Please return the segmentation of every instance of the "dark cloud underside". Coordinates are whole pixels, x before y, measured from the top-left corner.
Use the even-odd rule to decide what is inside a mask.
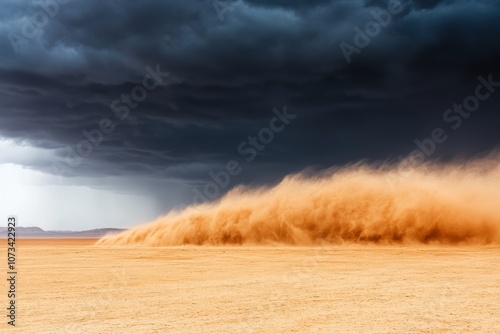
[[[159,178],[193,181],[205,178],[208,172],[232,159],[243,160],[236,149],[241,142],[269,124],[273,108],[287,107],[288,111],[298,115],[246,170],[242,180],[249,181],[261,177],[264,169],[271,175],[280,175],[312,165],[322,167],[365,159],[393,159],[414,149],[413,140],[427,138],[435,127],[450,128],[442,119],[444,111],[474,92],[478,75],[500,79],[500,4],[496,1],[450,1],[426,0],[402,1],[404,10],[391,18],[391,23],[348,63],[338,45],[343,41],[353,44],[355,26],[363,27],[373,18],[369,11],[387,9],[388,1],[279,1],[261,0],[230,2],[221,21],[211,1],[74,1],[59,6],[58,11],[35,37],[22,44],[17,54],[7,36],[10,31],[22,36],[23,25],[41,8],[30,1],[3,1],[0,20],[0,136],[26,141],[35,146],[56,149],[61,159],[67,154],[66,147],[75,148],[85,138],[81,131],[98,128],[101,118],[110,118],[116,127],[82,164],[72,171],[77,175],[146,175]],[[496,147],[500,139],[499,122],[500,91],[463,122],[461,129],[449,133],[449,140],[438,148],[433,158],[447,158],[481,153]],[[142,83],[146,66],[157,67],[170,73],[163,85],[155,89],[121,122],[110,109],[111,103]],[[33,167],[51,172],[50,161],[41,161]]]

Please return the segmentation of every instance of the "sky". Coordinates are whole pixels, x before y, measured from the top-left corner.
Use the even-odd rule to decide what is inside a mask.
[[[56,230],[79,230],[102,227],[130,227],[148,221],[172,209],[216,199],[237,185],[254,186],[277,183],[287,174],[355,163],[400,162],[420,149],[420,159],[441,161],[479,156],[498,149],[500,116],[500,2],[492,0],[316,0],[177,1],[59,0],[5,0],[0,3],[0,217],[16,214],[21,225]]]

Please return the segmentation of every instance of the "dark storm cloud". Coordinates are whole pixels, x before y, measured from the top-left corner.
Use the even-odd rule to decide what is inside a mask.
[[[51,1],[4,1],[0,17],[0,136],[27,141],[32,145],[56,150],[57,161],[62,161],[85,137],[81,131],[97,129],[102,118],[110,118],[115,128],[69,175],[148,175],[152,177],[193,181],[206,178],[209,171],[219,168],[232,159],[245,160],[238,153],[238,144],[268,125],[273,109],[285,106],[298,117],[267,146],[253,163],[245,167],[241,180],[266,179],[261,174],[264,166],[267,174],[276,176],[312,165],[321,167],[364,159],[390,159],[412,151],[414,139],[428,137],[433,128],[443,126],[442,116],[445,110],[474,92],[478,76],[491,74],[500,82],[500,6],[497,1],[402,0],[402,12],[391,17],[391,22],[347,63],[339,44],[344,42],[354,45],[355,27],[361,28],[374,19],[370,11],[387,10],[390,1],[298,1],[260,0],[228,2],[221,21],[212,1],[153,1],[131,2],[97,1],[74,1],[50,7]],[[493,148],[499,142],[498,121],[499,92],[486,101],[438,150],[434,158],[477,153]],[[147,66],[169,72],[162,85],[148,92],[147,98],[132,109],[128,118],[121,121],[109,106],[143,82]],[[33,37],[23,37],[23,31],[41,8],[41,3],[55,12]],[[53,172],[52,161],[48,160],[31,167]],[[12,45],[13,35],[20,44]]]

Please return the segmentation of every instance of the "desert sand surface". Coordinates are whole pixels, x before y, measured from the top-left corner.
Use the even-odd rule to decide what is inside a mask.
[[[207,246],[139,247],[95,246],[95,239],[18,239],[17,250],[18,280],[17,313],[17,327],[7,326],[5,318],[0,327],[0,333],[285,333],[500,333],[500,246],[427,246],[342,245],[325,247],[242,246],[218,247]],[[7,282],[2,278],[1,292],[2,310],[7,302]],[[0,247],[0,259],[6,259],[6,247]]]

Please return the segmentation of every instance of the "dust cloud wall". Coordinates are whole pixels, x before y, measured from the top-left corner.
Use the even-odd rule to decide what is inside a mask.
[[[314,174],[304,173],[287,176],[276,186],[257,188],[235,188],[218,201],[189,207],[181,211],[173,211],[155,221],[114,236],[101,238],[97,244],[106,246],[125,245],[167,246],[190,244],[195,245],[218,245],[237,244],[271,245],[275,244],[296,245],[317,245],[351,243],[409,244],[416,243],[445,244],[500,244],[500,160],[498,156],[466,162],[445,164],[427,163],[414,168],[384,165],[374,166],[359,164],[329,170]]]

